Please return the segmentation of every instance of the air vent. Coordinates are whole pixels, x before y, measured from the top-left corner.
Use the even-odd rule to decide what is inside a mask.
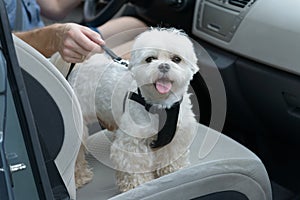
[[[229,0],[228,3],[235,6],[242,8],[243,8],[252,0]]]

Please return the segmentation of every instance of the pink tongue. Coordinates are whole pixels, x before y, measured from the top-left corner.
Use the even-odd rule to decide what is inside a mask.
[[[168,93],[171,89],[172,85],[170,81],[158,80],[155,85],[156,85],[156,88],[159,93],[164,94]]]

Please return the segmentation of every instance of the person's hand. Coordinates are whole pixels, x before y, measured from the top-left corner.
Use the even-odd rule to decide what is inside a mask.
[[[105,43],[101,38],[100,34],[90,29],[90,28],[73,23],[67,23],[61,25],[58,37],[60,37],[58,50],[63,59],[67,62],[73,63],[77,63],[82,62],[89,57],[95,53],[100,53],[103,51],[100,45],[104,45]]]

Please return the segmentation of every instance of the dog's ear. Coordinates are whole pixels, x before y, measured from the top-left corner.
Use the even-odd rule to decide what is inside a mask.
[[[193,53],[191,53],[189,60],[189,66],[193,74],[197,73],[199,70],[198,60],[196,55],[194,50]]]
[[[137,50],[133,49],[131,49],[129,62],[128,67],[129,70],[131,70],[133,66],[134,68],[135,64],[136,66],[138,61],[137,62],[138,55],[136,54],[138,54]]]
[[[184,36],[186,37],[185,42],[183,46],[185,47],[185,50],[183,54],[188,64],[190,69],[193,74],[197,73],[199,70],[198,59],[196,54],[195,41],[188,37],[188,36]]]
[[[197,73],[199,71],[199,67],[197,61],[194,63],[195,62],[191,63],[190,64],[190,68],[193,74]]]

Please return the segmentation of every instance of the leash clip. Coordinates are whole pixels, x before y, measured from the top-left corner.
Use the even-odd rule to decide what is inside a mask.
[[[120,64],[126,66],[124,67],[128,67],[129,63],[127,60],[116,58],[117,59],[113,59],[113,61]]]

